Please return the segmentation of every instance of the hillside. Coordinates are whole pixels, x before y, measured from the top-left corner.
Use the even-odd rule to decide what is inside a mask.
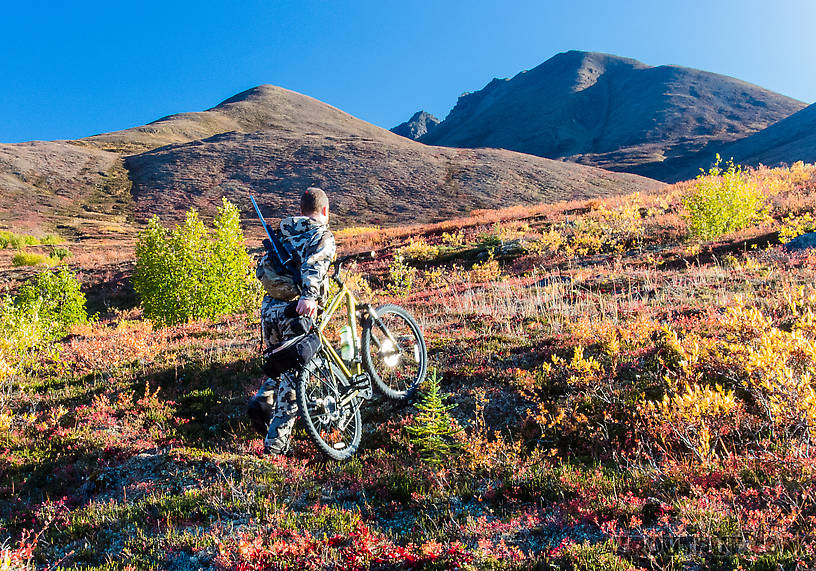
[[[754,167],[761,165],[774,167],[785,164],[790,165],[797,161],[812,162],[816,161],[816,103],[750,136],[728,143],[712,141],[697,153],[665,161],[662,165],[648,165],[638,170],[645,176],[655,176],[659,172],[668,171],[673,173],[665,179],[670,182],[692,179],[699,174],[701,168],[706,170],[714,162],[714,158],[718,153],[724,161],[732,160],[737,164]]]
[[[269,216],[283,216],[295,209],[298,194],[309,185],[319,185],[329,193],[336,222],[341,225],[425,222],[466,214],[475,209],[611,195],[657,188],[660,183],[648,179],[501,150],[467,150],[427,147],[383,130],[373,138],[357,135],[339,137],[316,134],[291,134],[287,132],[230,133],[191,143],[166,147],[128,158],[125,163],[132,179],[137,219],[156,214],[178,219],[191,205],[211,214],[223,194],[247,209],[249,193],[256,193]]]
[[[339,222],[391,224],[432,220],[480,208],[626,193],[657,188],[656,181],[504,151],[478,151],[428,147],[367,123],[313,98],[267,84],[243,92],[206,111],[171,115],[147,125],[73,141],[35,142],[0,146],[0,196],[8,206],[0,212],[0,222],[14,228],[58,230],[74,235],[133,235],[130,225],[154,214],[177,220],[191,205],[211,215],[223,195],[240,205],[247,217],[253,215],[247,196],[255,192],[266,206],[268,215],[281,216],[293,209],[298,193],[311,184],[320,184],[331,194]]]
[[[127,155],[172,144],[189,142],[228,132],[278,131],[296,133],[318,133],[330,136],[341,136],[353,133],[360,136],[375,136],[381,129],[358,119],[316,99],[272,85],[261,85],[240,93],[203,112],[190,112],[171,115],[145,125],[124,130],[87,137],[79,142],[107,150],[124,151]]]
[[[752,134],[802,109],[803,103],[734,78],[677,66],[652,67],[634,60],[606,54],[571,51],[557,55],[531,70],[522,72],[510,79],[494,79],[481,90],[463,95],[442,123],[420,140],[428,144],[461,147],[488,147],[503,148],[550,158],[558,158],[620,171],[632,172],[664,180],[673,179],[672,168],[663,162],[694,154],[711,142],[729,142]]]
[[[746,165],[755,166],[761,163],[767,166],[777,166],[782,163],[791,164],[796,161],[816,162],[816,104],[813,104],[791,116],[749,137],[724,146],[717,151],[724,157],[733,157],[736,162]]]
[[[49,142],[35,141],[30,143],[0,144],[0,225],[17,230],[53,229],[74,234],[87,227],[94,227],[92,232],[95,237],[105,233],[102,229],[103,225],[112,229],[126,223],[132,208],[131,198],[127,190],[129,183],[123,172],[119,155],[62,141]]]
[[[704,243],[690,244],[682,205],[688,184],[665,186],[657,193],[508,208],[432,224],[337,232],[340,254],[378,249],[379,257],[344,266],[344,280],[365,300],[378,304],[399,303],[419,319],[449,418],[438,424],[459,428],[438,465],[408,427],[429,427],[416,403],[404,407],[379,399],[361,403],[364,431],[355,457],[343,463],[326,460],[298,423],[288,455],[270,458],[245,416],[246,402],[263,380],[256,310],[162,328],[147,320],[133,298],[107,299],[99,319],[71,327],[70,334],[42,342],[42,322],[0,298],[0,568],[9,568],[222,570],[341,569],[585,570],[722,569],[798,571],[816,566],[815,406],[812,372],[816,366],[816,294],[813,253],[787,251],[780,243],[781,233],[803,231],[790,216],[816,212],[816,165],[761,170],[748,174],[768,202],[770,216],[757,225]],[[89,292],[105,277],[92,268],[73,264]]]

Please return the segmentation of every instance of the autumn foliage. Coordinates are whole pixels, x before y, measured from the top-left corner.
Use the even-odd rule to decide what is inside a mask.
[[[816,168],[802,164],[783,169],[757,169],[741,173],[767,204],[767,217],[703,243],[691,230],[685,202],[697,182],[668,186],[662,193],[475,213],[474,217],[415,227],[362,229],[340,235],[340,252],[379,250],[380,256],[351,264],[347,279],[376,304],[398,301],[420,318],[438,384],[412,406],[396,409],[377,403],[366,404],[364,433],[359,452],[347,463],[328,462],[297,429],[290,455],[270,458],[244,418],[245,403],[262,381],[256,314],[240,312],[165,326],[132,304],[66,327],[67,335],[37,346],[24,343],[25,327],[0,342],[6,352],[0,364],[0,567],[280,569],[806,569],[816,567],[816,440],[816,289],[813,284],[816,253],[789,251],[780,242],[805,231],[816,210]],[[26,346],[12,361],[10,347]]]

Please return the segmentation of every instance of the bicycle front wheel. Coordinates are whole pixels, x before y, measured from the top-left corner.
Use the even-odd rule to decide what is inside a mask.
[[[298,405],[308,434],[322,452],[336,460],[348,460],[356,451],[361,440],[362,423],[359,409],[362,400],[358,397],[344,403],[344,388],[347,384],[341,372],[321,352],[303,369],[297,387]]]
[[[406,400],[411,398],[424,379],[427,371],[427,351],[423,335],[414,318],[403,308],[395,305],[387,304],[376,309],[378,319],[369,321],[363,329],[361,344],[363,364],[379,391],[389,398],[396,400]]]

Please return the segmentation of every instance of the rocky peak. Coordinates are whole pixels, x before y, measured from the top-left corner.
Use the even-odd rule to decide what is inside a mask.
[[[401,136],[414,140],[418,139],[434,129],[441,121],[431,114],[425,111],[418,111],[407,121],[391,129],[392,132]]]

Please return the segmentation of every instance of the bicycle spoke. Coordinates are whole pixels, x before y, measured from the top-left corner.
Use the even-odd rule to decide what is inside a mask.
[[[377,309],[377,317],[370,326],[364,330],[363,342],[364,348],[363,355],[364,363],[376,387],[389,398],[400,400],[410,398],[423,379],[427,368],[427,353],[421,331],[409,313],[399,306],[385,305]]]
[[[331,365],[325,356],[320,356],[307,367],[301,380],[301,402],[304,408],[302,412],[309,434],[328,455],[340,459],[348,458],[356,449],[361,433],[359,410],[359,403],[354,399],[347,403],[343,402],[343,387],[342,374]]]

